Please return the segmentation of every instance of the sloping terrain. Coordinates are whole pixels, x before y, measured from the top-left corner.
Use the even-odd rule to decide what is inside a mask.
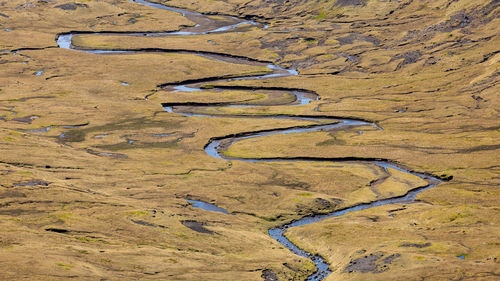
[[[448,180],[417,195],[417,203],[383,205],[287,230],[286,237],[300,248],[321,255],[330,265],[331,274],[324,280],[494,280],[499,278],[500,248],[500,155],[500,90],[500,1],[459,0],[418,1],[358,0],[316,1],[153,1],[208,14],[207,21],[125,0],[80,1],[40,0],[0,1],[0,280],[135,280],[303,280],[316,270],[310,259],[296,256],[268,235],[268,230],[310,214],[325,213],[362,203],[394,197],[427,183],[409,174],[361,162],[243,162],[236,158],[386,159],[408,169]],[[362,126],[243,139],[226,146],[222,153],[235,160],[215,159],[203,150],[212,138],[235,134],[328,123],[331,117],[365,120],[378,126]],[[255,21],[226,31],[178,36],[141,36],[137,33],[189,30],[213,24],[213,28],[234,23],[225,14]],[[73,47],[91,50],[130,50],[138,52],[99,54],[59,48],[58,35],[75,31]],[[220,79],[270,74],[269,63],[297,70],[299,74],[263,79]],[[200,86],[216,88],[203,92],[173,92],[168,85],[180,85],[184,81],[199,82]],[[295,99],[288,89],[317,93],[318,99],[300,106],[289,106]],[[227,210],[229,214],[201,210],[185,199],[212,203]],[[242,116],[317,116],[314,120],[246,118]],[[177,112],[166,112],[161,104],[178,104]],[[203,106],[211,104],[260,105],[255,107]],[[185,116],[181,112],[215,116]]]

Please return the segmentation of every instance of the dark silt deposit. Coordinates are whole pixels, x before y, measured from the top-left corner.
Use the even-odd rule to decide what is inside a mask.
[[[14,184],[14,186],[48,186],[50,183],[47,182],[42,180],[34,180],[32,181],[26,182],[22,182]]]
[[[187,220],[181,222],[183,225],[197,232],[208,234],[214,234],[214,232],[206,228],[205,229],[206,223],[202,222],[198,222],[193,220]]]
[[[53,8],[56,8],[64,10],[75,10],[80,7],[83,8],[88,8],[88,5],[84,4],[76,3],[67,3],[59,5],[58,5]]]
[[[388,270],[388,266],[396,259],[400,257],[400,254],[395,254],[387,255],[387,257],[385,253],[373,253],[354,260],[352,260],[349,264],[343,271],[345,273],[359,272],[362,273],[380,273]]]

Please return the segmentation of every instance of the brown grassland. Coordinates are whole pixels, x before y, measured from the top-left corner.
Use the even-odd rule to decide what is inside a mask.
[[[410,169],[453,179],[419,194],[417,203],[384,205],[288,230],[287,237],[301,248],[326,258],[333,273],[324,280],[498,280],[500,276],[500,2],[496,0],[329,0],[323,1],[159,0],[155,2],[212,14],[215,21],[218,14],[251,18],[269,27],[243,25],[230,32],[171,37],[84,34],[73,37],[73,45],[89,49],[154,49],[199,51],[242,56],[299,70],[299,76],[224,82],[225,86],[274,87],[315,91],[321,99],[302,106],[275,105],[293,101],[293,96],[259,91],[168,92],[157,85],[195,79],[247,76],[266,73],[270,70],[259,65],[220,61],[190,53],[150,52],[102,55],[57,48],[56,34],[73,31],[172,31],[196,24],[178,13],[156,9],[125,0],[0,0],[0,209],[0,280],[277,280],[302,280],[316,269],[310,260],[294,255],[268,235],[268,229],[302,217],[403,194],[426,183],[419,178],[390,168],[387,172],[374,165],[355,162],[247,162],[217,159],[206,154],[203,148],[210,138],[243,132],[315,124],[311,121],[233,117],[237,115],[315,115],[362,119],[374,122],[384,130],[368,126],[328,131],[268,136],[243,140],[228,147],[224,154],[237,157],[369,157],[389,159]],[[161,102],[231,102],[274,106],[246,107],[186,107],[193,112],[223,115],[219,118],[189,117],[163,110]],[[228,209],[229,215],[194,208],[185,199],[201,200]]]

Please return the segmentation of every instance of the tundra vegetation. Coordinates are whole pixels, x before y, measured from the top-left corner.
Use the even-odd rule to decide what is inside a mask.
[[[414,171],[431,174],[449,180],[418,194],[416,203],[384,205],[287,230],[287,238],[301,248],[324,257],[333,272],[324,280],[494,280],[500,277],[500,116],[500,2],[496,0],[339,0],[327,1],[158,0],[154,2],[209,14],[212,21],[224,21],[224,14],[255,20],[259,25],[242,25],[228,32],[180,36],[125,36],[123,32],[166,32],[197,25],[177,12],[153,8],[126,0],[0,0],[0,280],[136,280],[302,280],[316,270],[311,260],[294,255],[268,235],[269,229],[312,214],[325,213],[362,203],[400,195],[427,183],[411,174],[362,162],[247,162],[212,158],[203,149],[212,137],[329,122],[286,119],[244,118],[234,116],[307,115],[368,120],[380,126],[344,127],[334,130],[267,136],[242,140],[224,149],[228,157],[255,158],[291,157],[370,158],[388,159]],[[300,72],[296,76],[200,83],[213,90],[201,92],[173,92],[160,85],[222,77],[238,77],[269,73],[269,69],[259,64],[209,58],[192,52],[216,53],[265,61]],[[257,107],[181,107],[186,111],[201,114],[218,114],[218,118],[187,116],[163,110],[162,103],[189,103],[261,104]],[[72,31],[88,32],[73,37],[73,45],[81,49],[122,50],[157,50],[119,54],[95,54],[59,48],[56,39],[59,34]],[[317,94],[319,99],[302,106],[288,106],[296,98],[287,92],[266,89],[303,89]],[[186,199],[208,202],[227,210],[227,214],[196,209]],[[216,86],[239,86],[235,90],[221,92]],[[106,30],[114,34],[89,34]]]

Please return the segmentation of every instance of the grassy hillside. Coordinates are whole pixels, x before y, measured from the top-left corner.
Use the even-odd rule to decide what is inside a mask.
[[[300,247],[325,257],[334,273],[325,280],[495,280],[500,274],[500,156],[500,86],[500,2],[463,0],[410,1],[368,0],[307,1],[172,0],[156,2],[212,14],[225,14],[254,19],[259,25],[243,25],[232,32],[173,37],[139,37],[86,34],[75,36],[73,44],[83,48],[116,49],[154,48],[212,52],[246,57],[296,69],[300,75],[262,80],[234,80],[223,85],[303,89],[316,92],[320,99],[304,106],[274,105],[291,101],[289,95],[254,91],[171,93],[157,86],[186,80],[255,75],[268,72],[268,68],[183,53],[144,53],[99,55],[57,48],[56,34],[73,31],[168,31],[196,25],[176,12],[155,9],[123,0],[26,1],[14,0],[0,3],[0,253],[0,279],[5,280],[248,280],[302,280],[315,269],[311,261],[294,255],[268,236],[268,229],[312,213],[320,213],[401,194],[423,182],[397,171],[359,163],[265,162],[256,163],[215,159],[202,150],[210,138],[244,132],[314,124],[310,121],[280,119],[234,118],[234,114],[262,115],[279,114],[334,116],[374,121],[383,131],[370,127],[261,137],[237,142],[224,153],[240,157],[361,157],[391,159],[407,168],[453,179],[418,195],[419,203],[387,205],[289,230],[286,236]],[[164,111],[161,102],[235,102],[275,106],[254,107],[192,108],[192,112],[228,115],[220,118],[188,117]],[[185,199],[201,200],[229,210],[230,215],[194,209]]]

